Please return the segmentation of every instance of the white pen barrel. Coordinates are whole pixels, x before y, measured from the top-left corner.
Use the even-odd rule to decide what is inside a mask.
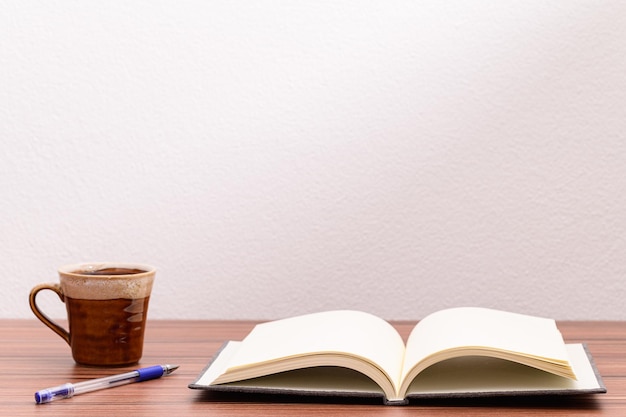
[[[91,380],[74,384],[74,395],[85,393],[97,390],[114,387],[134,382],[138,379],[139,375],[137,371],[133,371],[127,373]]]

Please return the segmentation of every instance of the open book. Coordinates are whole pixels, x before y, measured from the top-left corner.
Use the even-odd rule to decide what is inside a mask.
[[[405,345],[401,336],[391,324],[368,313],[344,310],[317,313],[258,324],[242,342],[228,342],[189,388],[222,391],[290,393],[303,395],[382,396],[387,404],[402,404],[413,398],[422,397],[602,393],[606,390],[584,346],[580,344],[566,345],[554,320],[483,308],[465,307],[442,310],[427,316],[414,327]]]

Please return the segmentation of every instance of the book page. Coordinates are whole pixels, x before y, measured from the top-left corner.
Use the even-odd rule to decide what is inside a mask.
[[[429,397],[459,395],[471,396],[476,395],[496,395],[500,393],[523,393],[527,394],[548,393],[563,393],[604,392],[603,388],[595,374],[586,351],[582,344],[567,344],[566,348],[577,376],[577,380],[561,377],[527,366],[500,359],[487,357],[460,357],[437,363],[418,374],[410,384],[407,395],[415,397]]]
[[[545,359],[560,367],[569,368],[567,352],[561,334],[557,328],[554,320],[483,308],[464,307],[444,310],[431,314],[418,323],[408,338],[403,374],[405,378],[415,367],[419,368],[418,364],[439,352],[455,350],[450,356],[458,356],[458,349],[463,347],[476,348],[488,348],[504,352],[520,352],[530,357]]]
[[[299,365],[307,365],[305,358],[310,358],[310,366],[320,366],[320,359],[324,365],[341,366],[342,362],[351,367],[349,357],[359,357],[372,364],[384,372],[395,390],[400,377],[404,352],[403,340],[394,327],[382,319],[367,313],[352,311],[331,311],[295,317],[261,324],[256,326],[240,345],[238,350],[229,361],[228,372],[249,368],[262,364],[270,365],[279,361],[283,358],[303,358]],[[335,363],[323,363],[327,358],[320,354],[331,354]]]

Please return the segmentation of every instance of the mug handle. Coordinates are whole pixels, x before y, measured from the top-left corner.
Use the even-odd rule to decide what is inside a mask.
[[[64,295],[59,284],[55,283],[44,283],[36,286],[31,290],[29,298],[30,307],[37,318],[66,341],[70,345],[70,333],[52,320],[40,310],[36,302],[36,295],[42,290],[50,290],[54,292],[58,295],[62,302],[65,302]]]

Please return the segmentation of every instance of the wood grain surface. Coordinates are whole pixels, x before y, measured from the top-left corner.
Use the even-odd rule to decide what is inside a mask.
[[[172,375],[155,380],[84,394],[73,398],[40,405],[34,403],[34,391],[68,382],[77,382],[137,369],[133,367],[99,369],[76,365],[71,358],[70,349],[64,341],[36,320],[0,320],[0,358],[2,375],[0,379],[0,416],[63,416],[67,417],[130,416],[262,416],[362,416],[366,415],[389,416],[417,415],[428,416],[535,416],[539,415],[560,416],[626,416],[626,322],[558,322],[559,326],[567,342],[586,342],[609,393],[589,397],[481,400],[435,401],[396,407],[386,406],[379,403],[349,402],[334,400],[295,399],[290,397],[250,396],[245,397],[210,394],[188,388],[225,340],[241,340],[256,323],[247,321],[150,321],[146,331],[144,353],[139,367],[165,363],[181,365]],[[414,323],[399,322],[394,324],[405,339]]]

